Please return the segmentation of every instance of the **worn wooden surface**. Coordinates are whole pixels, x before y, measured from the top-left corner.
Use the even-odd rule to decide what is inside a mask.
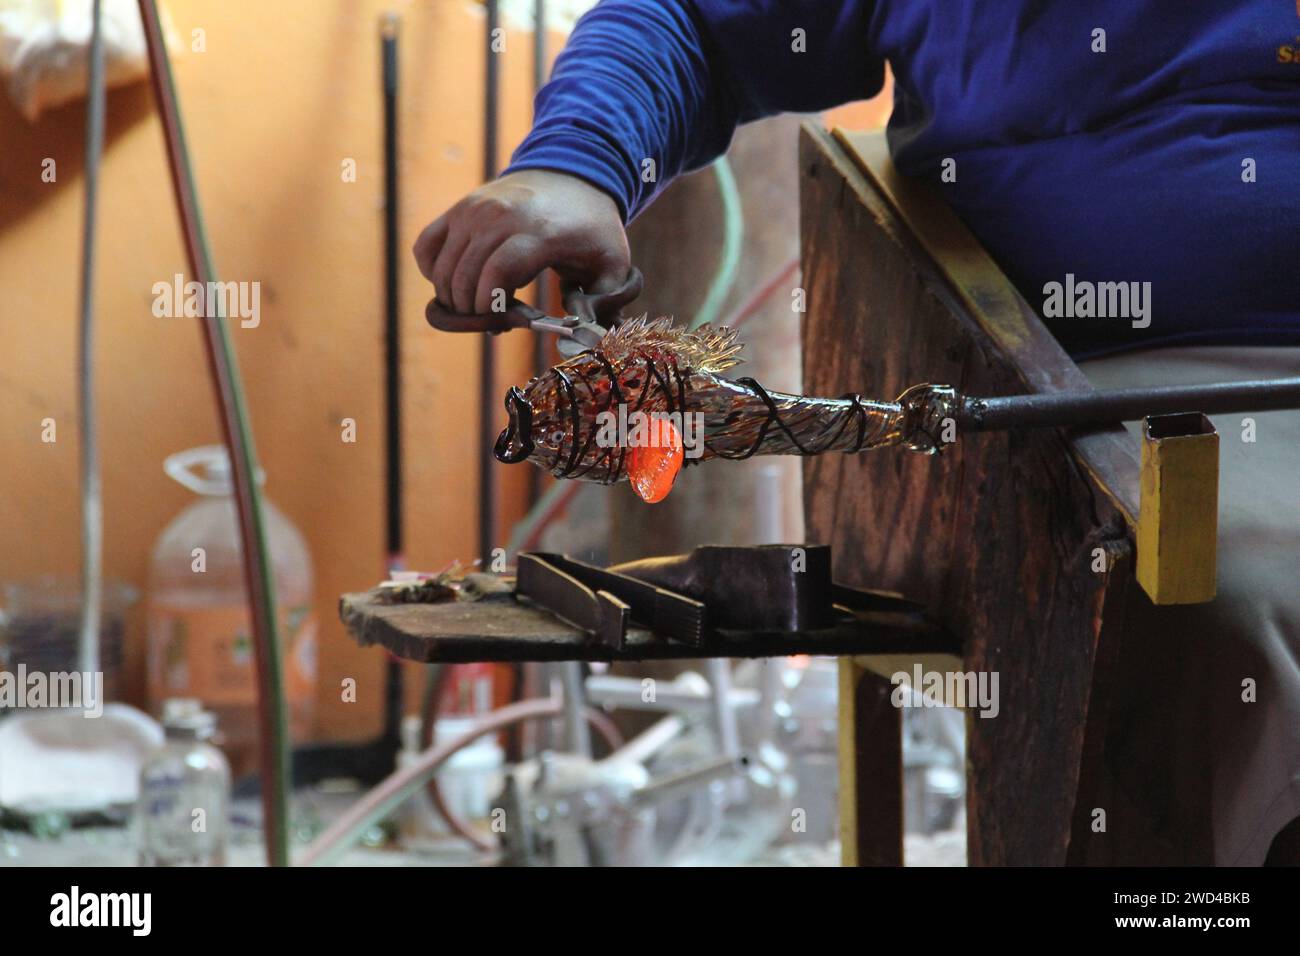
[[[963,640],[965,668],[999,674],[1000,714],[994,719],[968,718],[968,859],[976,864],[1062,864],[1069,854],[1079,783],[1096,774],[1098,724],[1104,719],[1105,688],[1094,686],[1094,665],[1117,635],[1119,611],[1131,572],[1130,524],[1137,505],[1136,452],[1118,427],[1072,436],[1049,430],[963,436],[936,459],[893,450],[809,459],[804,467],[807,538],[833,545],[837,580],[898,590],[925,602]],[[890,398],[917,382],[944,382],[972,394],[998,395],[1088,386],[1081,374],[953,215],[923,187],[896,176],[879,135],[832,136],[807,126],[801,142],[802,261],[808,303],[803,338],[805,392],[823,396],[853,391]],[[1100,552],[1109,570],[1092,570]]]
[[[480,601],[447,601],[439,603],[382,603],[371,593],[345,594],[340,601],[340,616],[349,632],[362,645],[379,644],[403,659],[424,662],[695,659],[706,657],[761,657],[800,654],[916,654],[957,649],[953,638],[916,613],[864,612],[823,630],[784,633],[709,631],[701,647],[662,640],[643,628],[629,627],[627,647],[617,651],[595,642],[585,633],[526,600],[509,596]]]

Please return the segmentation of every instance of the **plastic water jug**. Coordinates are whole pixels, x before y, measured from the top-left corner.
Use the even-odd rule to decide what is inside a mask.
[[[223,445],[196,448],[170,456],[163,465],[168,475],[200,496],[164,528],[153,549],[149,584],[147,660],[149,704],[157,715],[167,698],[196,698],[215,715],[223,736],[220,742],[237,776],[254,769],[257,752],[257,689],[249,604],[245,585],[229,458]],[[284,681],[293,739],[301,741],[311,734],[316,681],[317,631],[312,611],[312,564],[303,536],[271,502],[263,498],[264,518],[277,595]]]

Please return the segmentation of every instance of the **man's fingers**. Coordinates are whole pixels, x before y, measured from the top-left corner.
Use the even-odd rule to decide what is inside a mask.
[[[594,294],[614,292],[624,285],[629,269],[627,243],[613,201],[598,190],[572,177],[536,171],[513,174],[479,188],[424,228],[411,249],[422,274],[435,285],[439,300],[449,309],[462,314],[484,314],[501,305],[501,293],[509,294],[533,281],[545,267],[553,267],[562,278]]]
[[[502,290],[506,299],[511,298],[516,290],[530,283],[547,265],[544,244],[534,237],[517,233],[498,246],[487,259],[480,274],[474,298],[474,312],[483,313],[492,311],[497,290]]]
[[[611,262],[605,264],[592,280],[583,286],[583,290],[590,294],[603,294],[612,292],[622,287],[626,280],[629,268],[626,264]]]
[[[494,234],[478,234],[472,238],[461,255],[450,280],[450,302],[457,312],[470,314],[475,312],[475,300],[476,292],[484,265],[500,244],[500,237]]]
[[[434,284],[437,296],[446,305],[452,305],[452,278],[462,255],[471,238],[470,232],[463,228],[451,230],[443,244],[432,269],[431,280]]]
[[[625,238],[620,242],[613,237],[607,236],[600,240],[588,242],[572,263],[556,263],[555,267],[562,277],[578,284],[587,294],[605,294],[621,288],[626,281],[630,268],[630,255]]]
[[[437,258],[446,240],[449,228],[448,217],[444,214],[433,221],[421,232],[413,246],[412,251],[420,272],[428,281],[433,281],[433,269]]]

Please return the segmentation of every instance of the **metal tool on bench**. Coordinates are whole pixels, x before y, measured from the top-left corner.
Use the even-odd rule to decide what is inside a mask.
[[[689,554],[641,559],[616,566],[613,570],[707,603],[709,624],[713,629],[762,632],[816,630],[832,624],[834,599],[829,546],[771,545],[744,547],[712,546],[700,546]]]
[[[643,276],[634,266],[620,287],[607,293],[587,293],[575,285],[565,289],[563,299],[568,315],[555,317],[515,298],[510,299],[503,311],[477,314],[465,314],[454,312],[435,296],[426,306],[426,320],[437,330],[453,332],[486,332],[494,335],[518,327],[559,336],[558,348],[562,356],[569,357],[597,346],[610,327],[621,321],[620,310],[640,294],[643,287]]]
[[[635,578],[556,554],[522,553],[517,560],[516,591],[594,637],[600,643],[619,650],[623,647],[629,622],[635,619],[662,636],[695,646],[702,644],[705,625],[705,607],[703,603]]]
[[[923,607],[898,595],[847,588],[832,582],[830,548],[823,545],[767,545],[746,547],[701,546],[689,554],[645,559],[603,569],[559,554],[521,553],[517,563],[516,592],[592,635],[597,642],[617,650],[624,649],[629,623],[638,622],[660,638],[697,647],[724,645],[728,634],[773,634],[814,631],[831,627],[861,612],[919,614]]]

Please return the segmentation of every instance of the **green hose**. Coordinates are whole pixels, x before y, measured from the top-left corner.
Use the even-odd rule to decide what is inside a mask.
[[[554,504],[571,489],[568,481],[556,481],[540,496],[526,514],[514,526],[507,547],[507,554],[516,555],[532,535]]]
[[[269,773],[261,784],[270,790],[264,799],[268,862],[273,866],[289,866],[288,821],[289,749],[275,591],[264,520],[262,499],[256,479],[257,459],[241,381],[221,299],[217,295],[217,316],[206,318],[211,365],[218,396],[219,409],[228,444],[237,440],[245,455],[230,454],[233,476],[248,489],[249,515],[241,517],[241,546],[252,553],[255,571],[248,581],[258,665],[259,697],[265,717],[263,747],[270,748]],[[201,210],[173,76],[155,0],[138,0],[154,75],[154,85],[173,163],[174,184],[187,247],[197,282],[217,282],[217,278]],[[255,581],[264,598],[260,603],[253,592]],[[220,385],[223,374],[227,385],[224,396]],[[266,635],[267,641],[257,641],[258,635]]]
[[[727,158],[723,155],[713,165],[723,205],[723,240],[719,263],[704,300],[690,327],[695,328],[716,322],[725,303],[737,280],[745,230],[742,202],[734,174]]]

